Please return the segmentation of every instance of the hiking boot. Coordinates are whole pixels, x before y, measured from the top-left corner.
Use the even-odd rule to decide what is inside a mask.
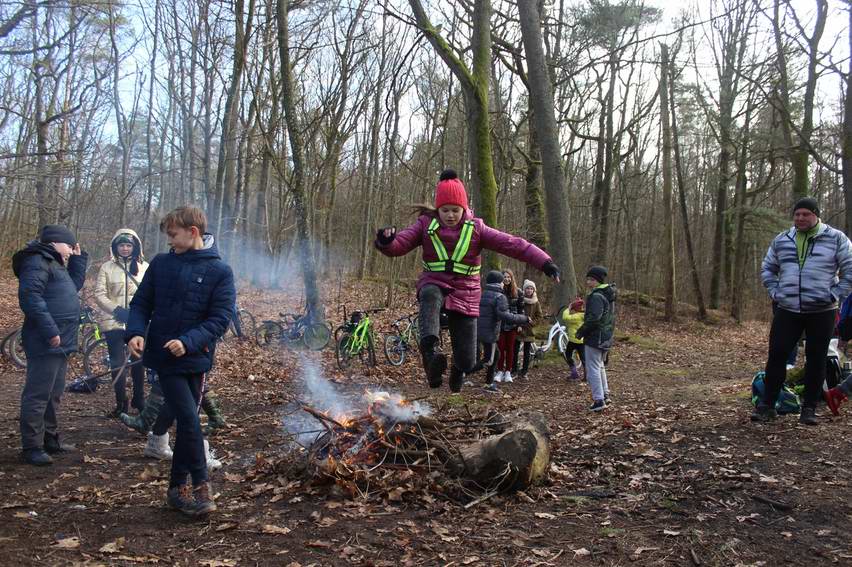
[[[752,422],[768,422],[777,418],[777,413],[775,409],[761,402],[755,408],[750,417]]]
[[[834,387],[824,392],[824,397],[827,404],[833,415],[838,416],[840,415],[839,409],[841,404],[846,401],[847,401],[848,397],[844,392],[837,387]]]
[[[44,451],[49,454],[58,454],[72,451],[75,449],[74,445],[61,443],[58,436],[54,436],[45,434],[44,445]]]
[[[594,412],[598,412],[602,411],[606,408],[606,404],[604,400],[595,400],[591,406],[589,408],[590,411]]]
[[[182,484],[168,489],[167,494],[167,503],[169,507],[178,511],[188,516],[194,517],[196,514],[197,506],[192,494],[190,486],[186,484]]]
[[[193,488],[195,516],[204,516],[218,509],[212,496],[212,488],[209,482],[205,482]]]
[[[814,407],[802,406],[799,421],[802,424],[814,426],[818,424],[816,415],[816,411]]]
[[[34,448],[32,449],[26,449],[22,451],[21,456],[22,460],[26,463],[35,466],[44,466],[53,464],[53,459],[41,448]]]
[[[205,455],[207,467],[209,471],[214,471],[220,469],[222,466],[222,462],[215,457],[214,451],[210,448],[208,440],[205,439],[203,443],[204,443]]]
[[[451,368],[449,376],[449,383],[450,391],[456,393],[461,391],[465,374],[459,369],[454,365]]]
[[[138,416],[130,416],[125,412],[120,414],[119,418],[126,426],[139,432],[145,434],[150,431],[165,403],[163,397],[155,394],[150,394],[147,399],[144,407]]]
[[[226,427],[226,422],[222,412],[219,400],[215,393],[207,392],[202,397],[201,406],[207,417],[207,425],[204,430],[204,435],[212,435],[217,429],[222,429]]]
[[[443,378],[443,374],[447,366],[447,361],[446,356],[442,353],[434,351],[437,343],[437,337],[431,336],[423,338],[420,343],[424,370],[425,370],[428,384],[432,388],[439,388],[442,384]]]
[[[146,445],[142,452],[144,456],[161,460],[169,460],[173,458],[173,453],[168,443],[169,441],[169,436],[168,431],[162,435],[158,436],[149,431]]]
[[[577,369],[575,365],[570,367],[570,372],[569,379],[574,381],[579,380],[579,374]]]

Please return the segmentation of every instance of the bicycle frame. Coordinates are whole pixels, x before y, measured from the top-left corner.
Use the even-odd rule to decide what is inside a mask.
[[[558,321],[556,321],[550,330],[547,342],[543,345],[538,345],[537,351],[545,352],[549,351],[552,346],[554,337],[558,337],[565,336],[566,342],[568,338],[565,326]],[[563,349],[558,338],[556,342],[558,351],[563,352]]]
[[[349,342],[349,355],[355,355],[368,345],[368,337],[371,327],[371,321],[368,314],[365,312],[363,318],[358,323],[351,333],[351,339]]]

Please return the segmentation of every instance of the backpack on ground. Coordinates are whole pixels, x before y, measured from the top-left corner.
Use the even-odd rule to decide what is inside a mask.
[[[801,406],[799,398],[795,392],[785,385],[781,388],[775,407],[778,414],[793,414],[800,413]],[[764,399],[765,389],[765,371],[759,371],[754,376],[751,387],[751,399],[754,406]]]

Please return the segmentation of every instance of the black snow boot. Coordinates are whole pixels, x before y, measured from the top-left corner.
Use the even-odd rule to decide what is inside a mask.
[[[443,374],[447,366],[447,360],[444,354],[436,351],[436,346],[439,338],[435,336],[428,336],[421,339],[420,344],[424,368],[429,386],[432,388],[439,388],[442,384]]]

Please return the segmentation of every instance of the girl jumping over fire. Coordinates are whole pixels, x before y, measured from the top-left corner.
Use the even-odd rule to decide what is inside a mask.
[[[440,330],[440,313],[443,306],[448,315],[453,358],[449,378],[450,391],[460,392],[464,376],[476,364],[476,332],[481,290],[480,282],[481,250],[488,249],[530,264],[558,282],[560,271],[544,251],[523,239],[497,230],[488,226],[470,210],[464,185],[453,170],[448,169],[441,173],[437,186],[434,206],[415,205],[419,217],[415,223],[397,233],[396,226],[378,229],[375,247],[384,254],[392,257],[404,255],[421,245],[423,250],[423,271],[417,281],[419,313],[420,346],[425,373],[430,387],[440,388],[447,365],[446,355],[436,351]]]

